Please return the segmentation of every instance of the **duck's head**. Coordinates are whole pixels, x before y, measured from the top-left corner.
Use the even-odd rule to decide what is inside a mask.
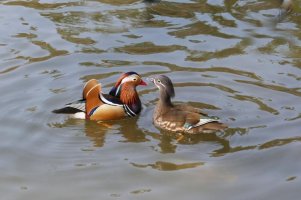
[[[174,88],[172,82],[167,76],[163,75],[157,75],[157,76],[150,78],[150,81],[154,83],[155,85],[159,90],[161,94],[166,96],[167,97],[171,98],[175,96],[175,93]]]
[[[117,96],[120,94],[120,89],[123,84],[128,84],[132,86],[136,87],[140,85],[147,85],[146,82],[144,82],[139,74],[135,72],[130,71],[130,72],[123,73],[119,78],[112,89],[111,88],[110,95]]]

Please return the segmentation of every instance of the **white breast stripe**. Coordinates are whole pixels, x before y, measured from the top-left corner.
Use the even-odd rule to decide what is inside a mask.
[[[133,117],[137,115],[127,106],[127,105],[123,105],[123,107],[128,116]]]
[[[124,106],[121,104],[117,104],[109,101],[104,97],[102,97],[104,96],[100,94],[100,97],[103,102],[110,105],[117,106]]]
[[[132,115],[136,116],[137,114],[130,109],[127,105],[125,105],[127,108],[132,114]]]
[[[132,115],[130,114],[124,104],[123,106],[124,110],[128,116],[132,117]]]

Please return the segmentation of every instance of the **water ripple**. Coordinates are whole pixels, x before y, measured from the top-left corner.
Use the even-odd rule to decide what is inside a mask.
[[[0,123],[2,129],[0,159],[2,197],[8,199],[33,199],[40,196],[46,199],[95,199],[95,193],[100,200],[114,197],[147,199],[167,197],[176,199],[190,198],[239,200],[243,197],[249,199],[299,199],[300,171],[300,131],[301,63],[300,6],[296,0],[292,12],[279,17],[279,4],[275,1],[204,0],[200,1],[172,0],[165,1],[113,0],[65,0],[59,1],[49,0],[37,1],[5,0],[0,2],[0,27],[2,31],[0,38],[0,84],[2,112]],[[137,88],[144,108],[137,118],[107,122],[95,122],[71,119],[67,116],[52,114],[52,110],[81,98],[82,87],[87,80],[95,78],[102,83],[105,92],[109,91],[119,76],[126,71],[136,71],[144,78],[163,73],[172,79],[176,93],[174,103],[188,103],[228,124],[229,128],[222,132],[181,137],[158,129],[152,124],[152,114],[159,96],[157,88],[153,85]]]

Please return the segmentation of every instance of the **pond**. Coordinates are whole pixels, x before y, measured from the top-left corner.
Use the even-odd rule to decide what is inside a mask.
[[[295,1],[293,11],[280,18],[278,1],[272,0],[252,0],[248,1],[230,0],[169,0],[150,2],[135,0],[4,0],[0,2],[0,85],[2,112],[0,120],[1,133],[0,150],[0,197],[5,200],[104,199],[150,199],[199,199],[214,200],[218,199],[233,200],[249,199],[266,200],[300,199],[301,181],[301,47],[301,22],[300,1]],[[157,129],[152,122],[152,113],[158,98],[158,90],[152,85],[137,88],[144,108],[138,117],[119,121],[97,122],[69,118],[65,115],[53,114],[52,110],[80,98],[84,83],[92,77],[101,82],[104,91],[108,92],[120,74],[127,71],[137,71],[144,79],[157,74],[165,74],[173,80],[176,94],[174,102],[186,102],[202,109],[210,115],[218,117],[230,127],[223,132],[186,136],[179,140],[176,136]]]

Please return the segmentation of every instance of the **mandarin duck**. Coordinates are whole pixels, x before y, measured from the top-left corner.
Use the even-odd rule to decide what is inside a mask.
[[[155,108],[153,115],[153,122],[155,126],[164,130],[180,133],[194,134],[201,133],[209,133],[225,129],[227,126],[215,119],[209,117],[198,109],[193,107],[186,104],[175,105],[171,102],[171,98],[175,96],[174,88],[172,82],[167,76],[163,75],[159,75],[150,79],[155,85],[159,90],[160,95],[159,100]]]
[[[142,108],[141,103],[136,88],[139,85],[147,85],[142,79],[138,73],[134,72],[129,72],[122,74],[108,94],[103,94],[102,91],[101,84],[97,80],[93,79],[89,80],[84,86],[82,95],[83,95],[82,99],[68,104],[64,107],[53,111],[55,113],[73,114],[74,118],[86,119],[103,121],[104,120],[114,120],[121,119],[127,117],[132,117],[136,116],[140,113]]]

